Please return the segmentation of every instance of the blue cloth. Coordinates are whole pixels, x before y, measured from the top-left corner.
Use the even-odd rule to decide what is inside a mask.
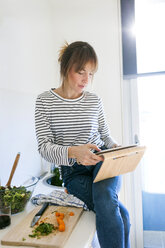
[[[98,238],[101,248],[130,248],[129,240],[130,224],[128,211],[118,199],[118,195],[121,185],[121,176],[111,178],[100,181],[96,183],[92,183],[102,163],[101,162],[94,166],[86,166],[80,165],[76,163],[71,167],[65,166],[61,166],[61,170],[64,184],[70,194],[72,194],[82,200],[86,204],[88,208],[96,213],[96,226]]]
[[[39,194],[32,197],[31,202],[35,205],[40,205],[46,202],[50,202],[49,203],[61,206],[70,206],[84,208],[84,210],[88,210],[86,204],[76,197],[70,194],[68,194],[61,190],[54,190],[49,194],[47,195],[43,194]]]

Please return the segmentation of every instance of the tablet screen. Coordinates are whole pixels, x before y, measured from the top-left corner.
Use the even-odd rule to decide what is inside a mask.
[[[135,147],[138,145],[136,144],[132,144],[134,145],[124,146],[119,146],[115,148],[106,149],[98,152],[94,154],[98,155],[103,154],[104,154],[104,153],[116,151],[130,148]]]

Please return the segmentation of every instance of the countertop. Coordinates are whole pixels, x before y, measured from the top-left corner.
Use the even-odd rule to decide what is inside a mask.
[[[96,230],[95,223],[95,214],[91,211],[84,211],[74,229],[71,235],[65,245],[64,248],[78,248],[76,247],[82,248],[86,248],[90,247]],[[36,207],[30,202],[29,202],[26,207],[24,211],[18,214],[14,215],[12,215],[11,220],[11,225],[5,228],[0,230],[0,241],[4,235],[12,228],[17,224],[31,211]],[[50,176],[50,175],[51,174],[47,175],[37,183],[36,187],[33,193],[33,195],[35,195],[42,192],[43,194],[47,194],[54,190],[53,186],[49,186],[44,183],[42,183],[46,180],[44,179]],[[0,247],[5,248],[17,247],[18,248],[18,246],[8,246],[4,245],[1,244]],[[26,247],[24,246],[19,246],[20,247]]]

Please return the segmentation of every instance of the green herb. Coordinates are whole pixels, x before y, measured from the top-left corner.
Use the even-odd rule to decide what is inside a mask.
[[[27,240],[23,237],[22,240],[23,241]]]
[[[59,168],[56,167],[53,172],[54,175],[51,179],[51,185],[60,186],[62,186],[63,180],[62,181],[60,173]]]
[[[53,224],[47,223],[42,223],[31,232],[34,234],[29,234],[29,237],[36,238],[34,237],[40,238],[40,236],[46,236],[51,233],[52,233],[52,231],[56,229]]]
[[[14,214],[23,211],[26,204],[29,199],[30,199],[31,195],[31,191],[27,191],[27,189],[26,188],[22,186],[23,187],[6,187],[0,186],[0,199],[2,203],[6,206],[10,204],[11,206],[11,213]]]

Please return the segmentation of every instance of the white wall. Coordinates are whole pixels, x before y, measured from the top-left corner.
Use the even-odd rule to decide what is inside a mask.
[[[0,176],[3,184],[5,184],[17,152],[21,152],[20,160],[16,172],[25,171],[26,173],[35,175],[39,174],[41,169],[40,158],[37,149],[37,145],[35,137],[34,122],[34,112],[35,100],[38,93],[47,87],[48,82],[48,89],[54,80],[55,71],[54,70],[55,66],[54,59],[54,49],[51,22],[49,16],[50,9],[49,4],[45,1],[8,1],[0,1],[0,32],[1,36],[0,43],[0,114],[1,118],[0,127]]]
[[[118,1],[114,0],[109,1],[105,0],[100,1],[90,0],[79,1],[75,0],[68,1],[64,0],[0,0],[0,107],[0,114],[1,118],[0,125],[0,174],[3,183],[5,183],[17,152],[21,152],[21,157],[18,165],[17,170],[23,170],[35,175],[39,174],[40,170],[41,164],[37,149],[34,126],[34,108],[36,96],[43,91],[59,85],[59,70],[57,61],[59,48],[63,45],[64,41],[72,42],[78,40],[87,41],[93,45],[99,57],[99,68],[92,85],[90,89],[99,94],[103,99],[108,122],[110,125],[112,135],[120,144],[122,141],[122,129],[120,87],[120,68],[119,45]]]

